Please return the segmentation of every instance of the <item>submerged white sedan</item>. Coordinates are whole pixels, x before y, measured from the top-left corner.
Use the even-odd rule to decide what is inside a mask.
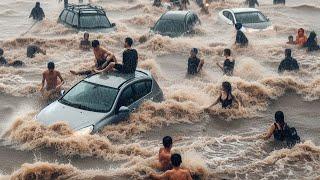
[[[257,30],[272,29],[271,23],[269,19],[261,12],[258,10],[254,8],[236,8],[234,9],[225,9],[219,12],[219,17],[220,19],[228,24],[233,25],[237,23],[241,23],[243,25],[244,29],[253,29]]]

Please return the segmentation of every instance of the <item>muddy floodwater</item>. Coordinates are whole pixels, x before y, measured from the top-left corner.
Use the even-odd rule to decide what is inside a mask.
[[[57,22],[58,17],[64,5],[56,0],[42,0],[41,3],[46,15],[44,21],[36,23],[27,17],[35,4],[35,0],[2,0],[0,4],[0,47],[5,50],[4,56],[9,60],[22,60],[26,65],[20,68],[0,66],[0,179],[33,179],[38,176],[43,179],[148,179],[148,173],[158,172],[155,166],[158,151],[163,137],[169,135],[175,139],[172,151],[180,153],[183,158],[183,167],[190,169],[196,179],[320,179],[320,52],[307,53],[305,49],[286,44],[289,34],[295,37],[298,28],[304,28],[307,34],[313,31],[320,35],[320,0],[288,0],[286,5],[273,5],[271,0],[261,0],[258,8],[272,21],[272,29],[259,32],[246,32],[249,42],[248,48],[238,48],[234,46],[235,31],[233,27],[221,21],[218,14],[222,9],[244,7],[243,0],[215,0],[209,6],[209,15],[201,14],[199,8],[193,0],[189,8],[198,14],[202,24],[196,27],[195,35],[173,38],[152,34],[148,31],[167,9],[154,7],[151,0],[92,0],[93,3],[104,8],[110,21],[116,23],[116,30],[109,32],[90,32],[90,40],[98,39],[105,48],[115,53],[118,59],[122,59],[123,39],[129,36],[134,39],[134,47],[139,53],[138,67],[150,71],[157,80],[164,93],[165,99],[162,103],[146,102],[125,121],[105,127],[102,131],[94,135],[75,135],[68,125],[60,123],[47,127],[34,120],[35,115],[46,105],[39,91],[41,85],[42,73],[46,68],[48,61],[53,61],[67,83],[63,87],[67,90],[84,77],[70,75],[70,70],[81,70],[92,65],[94,58],[93,51],[84,52],[79,49],[79,44],[84,32],[67,27]],[[285,148],[272,140],[266,141],[259,138],[273,122],[274,113],[279,110],[285,112],[287,123],[296,128],[303,142],[290,149]],[[218,105],[213,107],[208,111],[204,111],[219,95],[220,87],[223,80],[232,83],[234,95],[242,101],[244,109],[223,109]],[[202,73],[192,78],[186,76],[187,60],[190,49],[195,47],[199,49],[199,55],[205,62]],[[278,74],[277,69],[280,62],[284,57],[284,48],[291,48],[293,54],[300,66],[300,72]],[[215,63],[224,61],[222,52],[226,48],[230,48],[236,61],[234,77],[224,76]],[[26,46],[37,41],[42,42],[42,47],[48,51],[46,55],[38,54],[34,59],[26,58]]]

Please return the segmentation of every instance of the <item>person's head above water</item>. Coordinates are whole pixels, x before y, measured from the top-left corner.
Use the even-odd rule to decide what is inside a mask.
[[[284,119],[284,113],[281,111],[277,111],[275,114],[275,122],[282,126],[283,125],[285,124]]]
[[[291,49],[285,49],[285,57],[288,58],[292,57],[292,53]]]
[[[222,90],[228,94],[229,95],[233,94],[232,93],[232,87],[230,83],[225,81],[225,82],[222,83]]]
[[[229,49],[224,49],[224,56],[227,57],[231,56],[231,50]]]
[[[292,43],[294,40],[293,36],[291,35],[289,36],[288,37],[288,41]]]
[[[4,52],[4,51],[1,47],[0,49],[0,56],[3,56]]]
[[[315,32],[313,30],[310,34],[308,39],[313,40],[315,40],[316,36],[317,36]]]
[[[127,37],[126,39],[125,37],[125,42],[124,47],[126,48],[130,48],[131,47],[133,43],[133,39],[129,37]]]
[[[86,32],[84,34],[84,39],[87,40],[89,39],[89,34],[90,33]]]
[[[190,56],[192,57],[196,57],[198,53],[198,49],[196,48],[192,48],[190,52]]]
[[[299,28],[298,31],[298,35],[299,37],[303,37],[305,33],[305,30],[303,28]]]
[[[172,138],[169,136],[165,136],[163,139],[163,146],[168,149],[172,147]]]
[[[181,163],[182,163],[182,159],[180,154],[174,153],[176,154],[171,155],[171,163],[173,167],[180,167]]]
[[[47,67],[49,71],[53,71],[55,69],[55,65],[54,62],[48,62]]]
[[[242,24],[240,23],[236,23],[235,25],[235,29],[238,30],[240,30],[242,28]]]
[[[35,4],[36,7],[40,7],[40,2],[36,2],[36,6]]]
[[[100,46],[100,42],[97,40],[93,40],[92,43],[92,47],[94,48],[98,48]]]

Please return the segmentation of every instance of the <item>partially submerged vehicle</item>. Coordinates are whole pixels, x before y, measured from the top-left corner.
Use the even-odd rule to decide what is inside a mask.
[[[236,8],[234,9],[225,9],[220,12],[219,11],[219,16],[222,20],[228,24],[233,25],[237,23],[241,23],[245,29],[256,29],[261,30],[271,28],[271,23],[269,19],[261,12],[258,10],[254,8]]]
[[[68,6],[64,8],[59,17],[59,22],[70,26],[79,29],[96,29],[107,28],[111,28],[115,27],[115,23],[111,23],[107,17],[105,12],[103,8],[99,6],[94,6],[89,4],[85,5],[82,5],[68,4]]]
[[[118,72],[114,72],[106,74],[97,74],[86,78],[71,88],[67,93],[63,93],[61,98],[43,109],[35,118],[36,120],[45,125],[51,125],[58,122],[63,122],[69,125],[74,130],[81,134],[95,133],[107,125],[112,123],[116,123],[129,117],[130,113],[135,110],[145,101],[150,100],[158,102],[163,100],[163,93],[159,86],[149,71],[137,70],[132,74],[123,74]]]
[[[187,34],[192,34],[194,33],[194,29],[196,25],[200,24],[200,21],[198,17],[194,12],[190,11],[169,11],[165,13],[164,13],[156,23],[151,29],[151,31],[157,34],[164,35],[162,36],[176,37]]]

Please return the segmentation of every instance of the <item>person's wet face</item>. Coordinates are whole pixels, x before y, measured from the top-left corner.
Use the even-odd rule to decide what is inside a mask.
[[[289,43],[293,43],[293,36],[289,36],[288,39]]]
[[[84,35],[84,39],[87,40],[89,39],[89,33],[85,33]]]
[[[49,62],[47,66],[49,72],[53,72],[55,68],[55,64],[53,62]]]
[[[304,35],[304,30],[303,29],[299,29],[298,32],[299,37],[303,37]]]
[[[192,58],[196,57],[197,54],[192,50],[190,51],[190,55]]]

